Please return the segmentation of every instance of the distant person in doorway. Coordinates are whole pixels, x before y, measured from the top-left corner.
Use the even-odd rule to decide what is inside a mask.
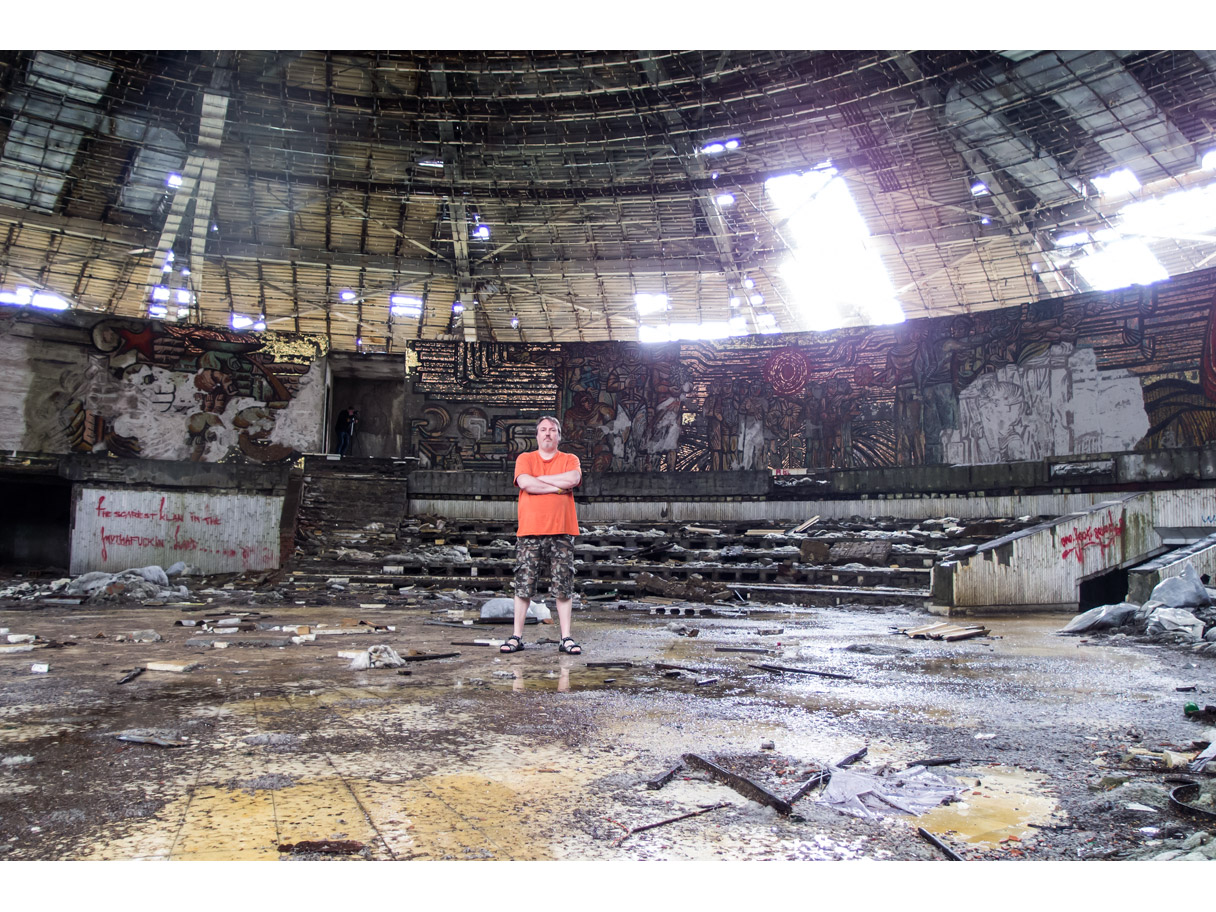
[[[339,413],[336,421],[335,428],[337,439],[337,454],[344,457],[350,449],[358,423],[358,411],[349,407]]]
[[[528,609],[542,568],[547,567],[556,604],[561,636],[559,652],[580,656],[581,647],[571,636],[573,583],[574,579],[574,538],[579,533],[573,491],[582,480],[580,460],[574,455],[560,451],[561,429],[556,418],[545,416],[538,421],[536,432],[538,449],[517,456],[513,480],[519,489],[516,567],[514,581],[514,633],[501,648],[502,653],[513,653],[525,648],[522,637]]]

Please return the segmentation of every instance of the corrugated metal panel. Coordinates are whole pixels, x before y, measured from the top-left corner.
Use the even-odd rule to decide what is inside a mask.
[[[76,574],[92,570],[116,571],[155,564],[166,568],[181,560],[206,573],[272,569],[279,565],[279,525],[283,503],[283,497],[207,493],[176,490],[163,491],[96,488],[87,487],[79,489],[71,540],[71,573]]]

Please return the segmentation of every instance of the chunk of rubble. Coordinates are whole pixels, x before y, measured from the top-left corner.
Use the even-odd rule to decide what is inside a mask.
[[[1130,602],[1104,605],[1091,609],[1074,617],[1067,625],[1058,632],[1062,634],[1078,634],[1091,630],[1108,629],[1121,627],[1134,622],[1139,606]]]
[[[406,663],[391,646],[381,644],[370,647],[355,657],[348,668],[355,670],[365,670],[378,667],[400,667]]]
[[[1187,563],[1179,577],[1174,577],[1163,580],[1155,586],[1150,595],[1150,600],[1161,602],[1172,608],[1208,607],[1212,603],[1207,591],[1193,565]]]
[[[511,623],[514,619],[514,598],[499,597],[488,600],[481,607],[479,620],[492,623]],[[550,623],[552,619],[551,611],[544,603],[532,600],[529,605],[526,618],[543,623]]]

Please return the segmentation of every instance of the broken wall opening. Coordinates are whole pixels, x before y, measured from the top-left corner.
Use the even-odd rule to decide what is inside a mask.
[[[1079,611],[1083,612],[1101,605],[1116,604],[1127,599],[1129,583],[1128,569],[1116,569],[1080,582],[1079,590]]]
[[[32,567],[66,569],[70,562],[71,482],[57,478],[0,478],[0,566],[11,569]]]
[[[402,358],[389,356],[351,356],[344,353],[331,353],[332,386],[329,424],[330,452],[336,451],[337,437],[334,427],[338,414],[349,406],[359,411],[359,422],[348,455],[363,458],[394,458],[403,456],[406,441],[405,418],[405,370]]]

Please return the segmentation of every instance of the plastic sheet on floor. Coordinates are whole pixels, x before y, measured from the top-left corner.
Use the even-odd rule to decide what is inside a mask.
[[[882,814],[901,813],[919,815],[962,793],[966,789],[953,777],[933,772],[925,767],[915,766],[902,771],[876,774],[837,768],[832,770],[831,779],[818,800],[843,813],[864,818],[871,818]]]

